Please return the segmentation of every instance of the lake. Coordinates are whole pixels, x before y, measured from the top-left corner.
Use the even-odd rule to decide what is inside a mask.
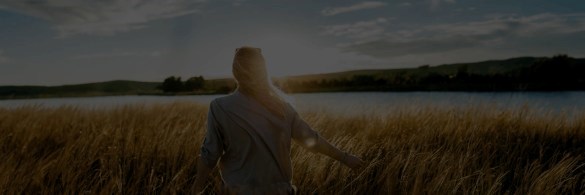
[[[329,93],[315,93],[293,94],[289,97],[300,111],[326,111],[341,114],[383,114],[399,109],[425,109],[429,107],[449,108],[463,108],[475,106],[486,106],[492,109],[510,109],[529,108],[540,113],[561,113],[572,115],[585,109],[585,92],[575,91],[573,92],[497,92],[493,93],[477,92],[351,92]],[[10,100],[0,100],[0,107],[13,108],[28,105],[55,107],[69,105],[90,108],[108,108],[122,105],[135,104],[169,103],[178,101],[208,104],[213,99],[224,95],[194,95],[192,96],[116,96],[94,97],[64,98],[26,99]]]

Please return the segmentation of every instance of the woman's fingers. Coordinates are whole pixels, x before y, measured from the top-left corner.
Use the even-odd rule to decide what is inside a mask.
[[[347,166],[353,169],[358,169],[364,166],[365,162],[359,158],[353,155],[348,155],[348,156],[345,163]]]

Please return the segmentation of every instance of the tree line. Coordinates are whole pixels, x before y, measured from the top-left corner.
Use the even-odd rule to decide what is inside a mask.
[[[427,65],[411,69],[398,70],[384,75],[377,75],[367,74],[336,78],[326,79],[299,80],[295,79],[279,79],[273,83],[287,93],[341,91],[553,91],[576,90],[585,90],[585,59],[577,59],[564,55],[557,55],[552,57],[536,60],[525,66],[498,73],[476,72],[470,72],[471,66],[464,64],[458,65],[456,70],[448,72],[441,72]],[[229,82],[206,81],[202,76],[192,77],[183,82],[180,77],[171,76],[165,79],[159,88],[166,93],[189,92],[200,92],[229,93],[235,89],[235,82],[231,78]]]
[[[193,77],[190,78],[183,82],[181,78],[182,77],[180,77],[171,76],[166,78],[163,82],[158,88],[164,92],[167,93],[188,92],[203,90],[205,85],[205,80],[203,76]]]
[[[410,72],[406,70],[397,72],[389,75],[376,76],[372,75],[355,75],[350,78],[313,80],[307,81],[299,81],[289,80],[278,84],[282,89],[288,92],[345,91],[550,91],[573,90],[585,90],[585,61],[582,59],[577,59],[564,55],[556,55],[555,57],[539,60],[528,66],[502,73],[492,74],[488,74],[470,73],[468,65],[460,65],[454,74],[447,74],[430,70],[428,66],[420,66],[417,73]]]

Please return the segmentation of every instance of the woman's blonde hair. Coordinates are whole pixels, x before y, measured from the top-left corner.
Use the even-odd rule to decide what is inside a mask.
[[[274,86],[268,74],[264,58],[261,52],[261,49],[247,46],[237,48],[233,62],[233,67],[232,72],[237,83],[238,90],[246,95],[250,96],[256,100],[272,113],[282,118],[285,116],[286,102],[281,91]]]

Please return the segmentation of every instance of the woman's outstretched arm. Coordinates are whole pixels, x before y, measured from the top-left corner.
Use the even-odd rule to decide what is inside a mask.
[[[329,142],[322,137],[319,136],[317,143],[312,147],[309,147],[308,149],[324,154],[338,161],[351,168],[352,169],[357,169],[361,167],[365,164],[365,162],[359,158],[355,156],[342,151],[337,148],[329,143]]]
[[[292,129],[292,138],[299,144],[310,151],[319,153],[324,154],[336,160],[353,169],[356,169],[361,167],[365,164],[363,160],[355,156],[342,151],[335,147],[322,137],[305,122],[292,107],[290,108],[293,110]]]

